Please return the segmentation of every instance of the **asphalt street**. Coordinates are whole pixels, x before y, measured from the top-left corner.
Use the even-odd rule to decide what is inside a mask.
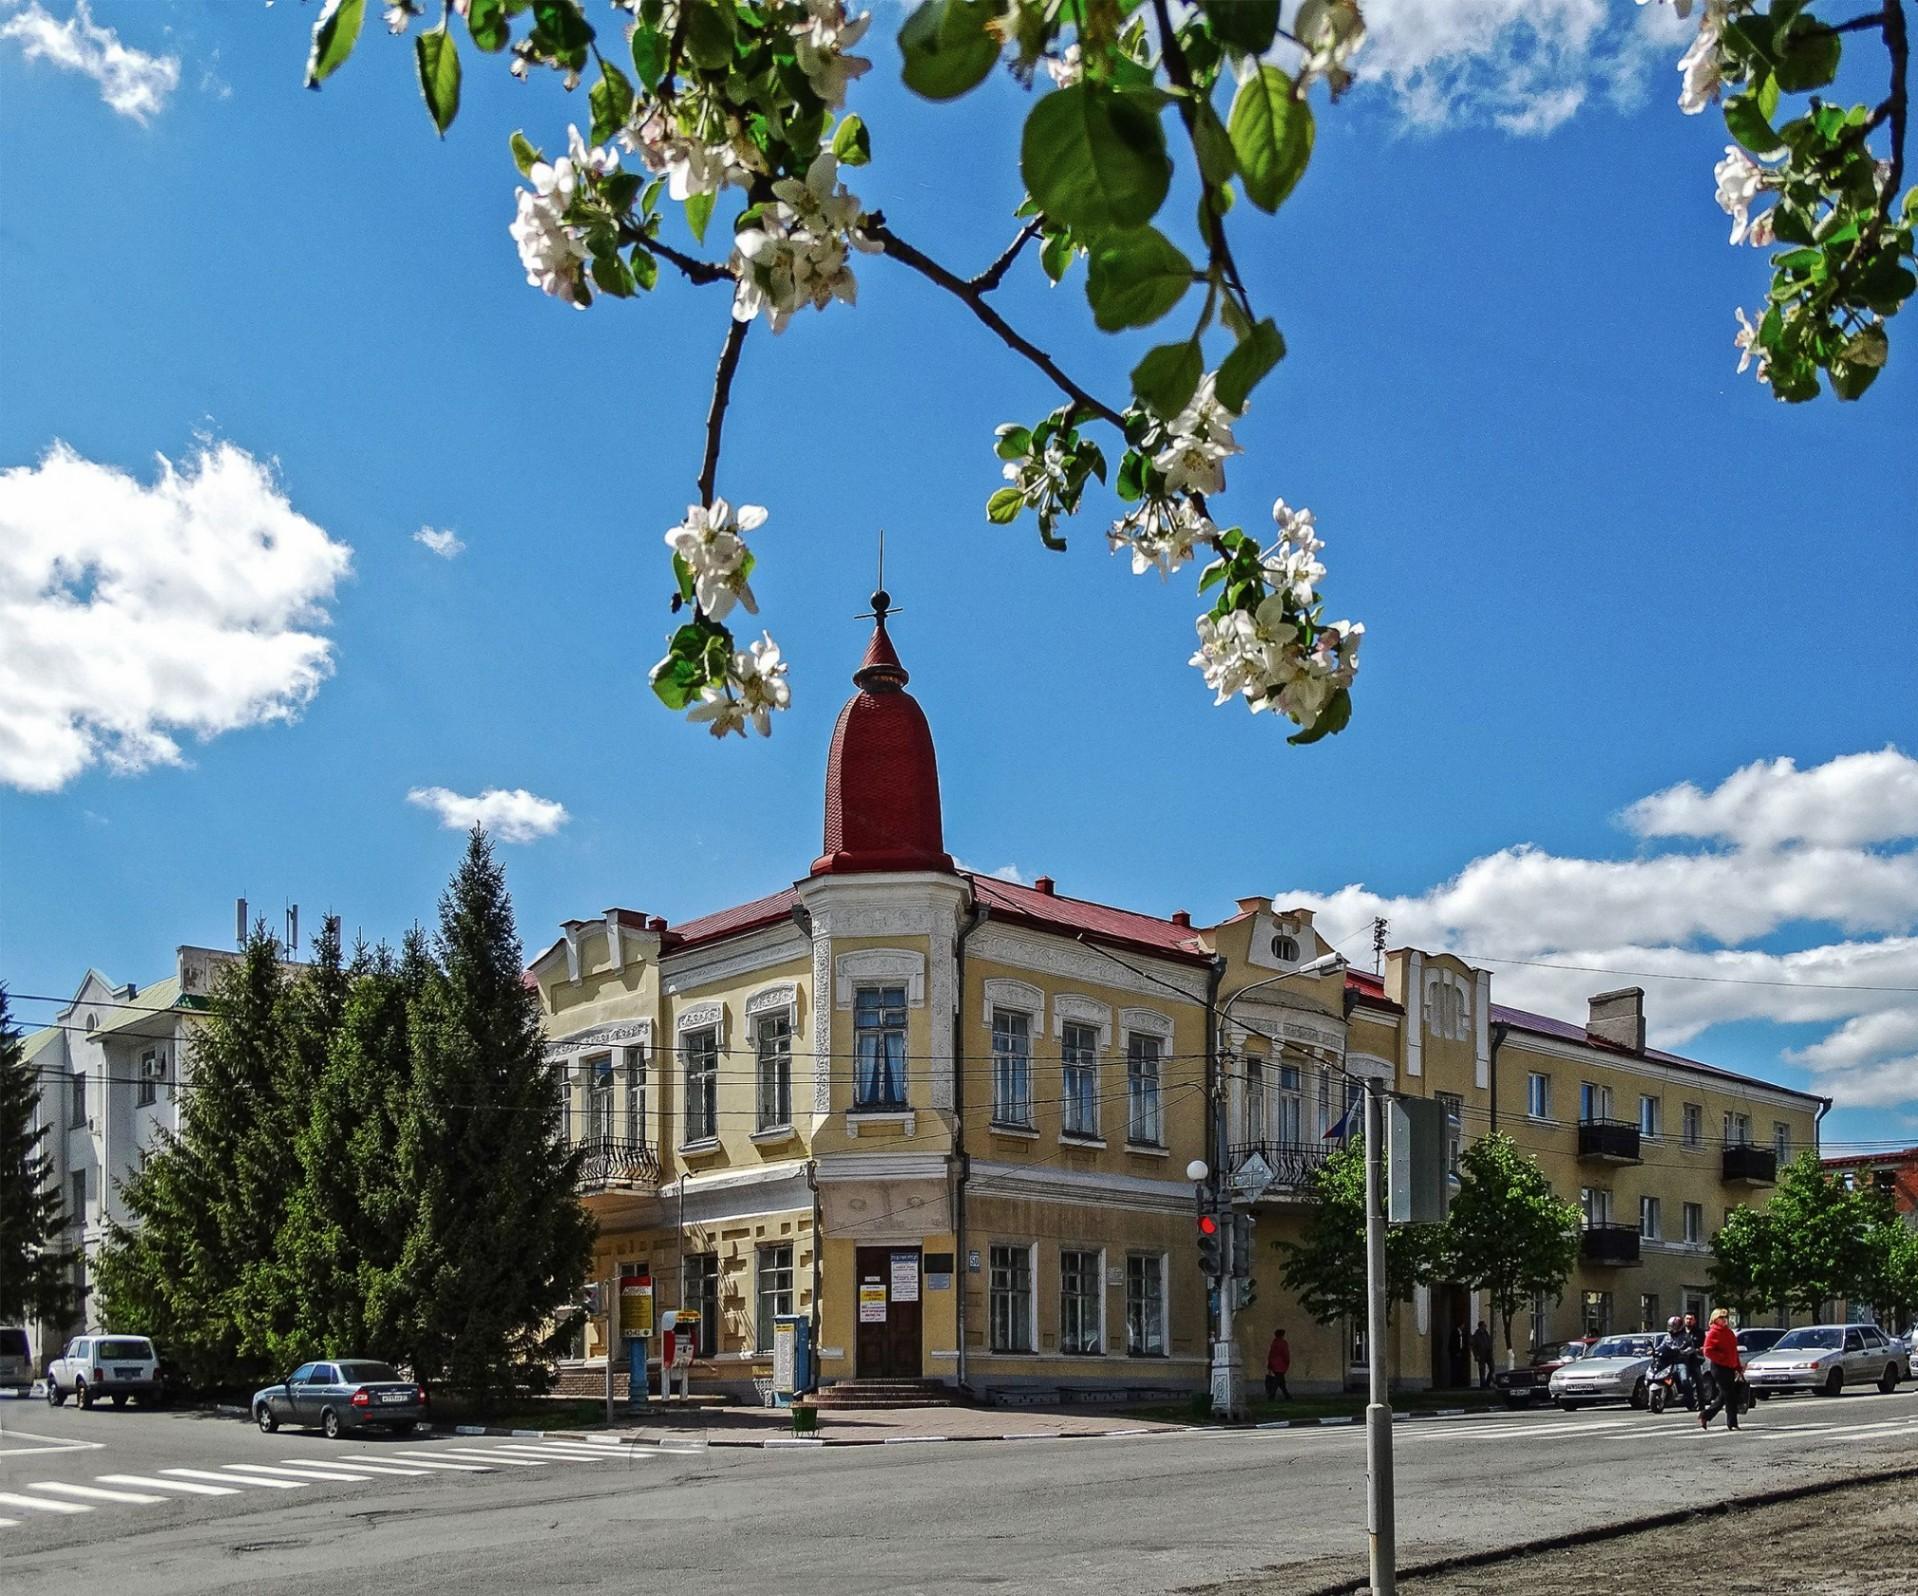
[[[1358,1426],[1044,1440],[765,1450],[621,1445],[611,1439],[361,1438],[332,1443],[300,1431],[264,1436],[243,1420],[198,1413],[60,1408],[0,1398],[0,1571],[8,1596],[50,1593],[298,1592],[305,1596],[381,1591],[735,1591],[915,1593],[990,1587],[1005,1591],[1166,1592],[1195,1587],[1269,1589],[1273,1569],[1307,1586],[1364,1569],[1364,1438]],[[1918,1463],[1918,1390],[1775,1400],[1762,1405],[1741,1433],[1700,1432],[1693,1416],[1608,1409],[1401,1422],[1395,1429],[1402,1562],[1493,1546],[1758,1490]]]

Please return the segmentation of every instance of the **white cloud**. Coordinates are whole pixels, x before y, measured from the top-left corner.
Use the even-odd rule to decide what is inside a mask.
[[[955,861],[960,870],[1022,886],[1030,886],[1031,880],[1014,864],[1009,863],[992,870],[985,870],[962,861]]]
[[[35,0],[0,20],[0,38],[18,42],[27,61],[44,60],[61,69],[81,73],[97,83],[103,101],[116,112],[144,124],[163,109],[180,78],[180,61],[175,55],[156,56],[124,44],[113,29],[95,24],[86,0],[76,0],[70,19],[60,23]]]
[[[502,841],[512,843],[529,842],[552,834],[569,819],[568,811],[558,802],[539,797],[524,789],[489,789],[475,796],[462,795],[441,786],[411,789],[407,795],[408,802],[435,812],[446,829],[468,830],[477,824]]]
[[[0,470],[0,781],[31,791],[56,791],[95,762],[124,773],[183,760],[174,732],[206,739],[237,728],[294,717],[332,669],[331,643],[313,629],[328,624],[324,604],[350,569],[351,550],[295,511],[267,467],[232,443],[206,444],[180,470],[162,456],[152,486],[55,443],[37,466]]]
[[[1282,893],[1279,901],[1310,903],[1327,924],[1346,928],[1383,915],[1394,944],[1453,950],[1493,968],[1497,1000],[1569,1019],[1581,1018],[1589,995],[1612,985],[1644,984],[1653,1044],[1678,1049],[1714,1024],[1748,1020],[1830,1027],[1820,1039],[1780,1055],[1812,1073],[1814,1089],[1852,1107],[1918,1104],[1918,927],[1918,760],[1890,749],[1839,757],[1801,772],[1790,759],[1756,763],[1706,791],[1688,783],[1656,793],[1624,810],[1623,823],[1639,836],[1683,839],[1689,846],[1631,860],[1564,857],[1522,844],[1473,860],[1454,877],[1419,893],[1388,897],[1355,883],[1330,894]]]
[[[1417,131],[1436,131],[1449,126],[1488,123],[1520,136],[1550,133],[1597,96],[1625,110],[1643,100],[1654,66],[1675,63],[1696,23],[1681,23],[1666,5],[1630,6],[1619,0],[1367,0],[1367,41],[1353,62],[1360,83],[1389,94],[1402,118]]]
[[[450,529],[437,530],[423,525],[413,536],[413,541],[422,545],[435,555],[448,560],[454,559],[465,550],[466,544]]]

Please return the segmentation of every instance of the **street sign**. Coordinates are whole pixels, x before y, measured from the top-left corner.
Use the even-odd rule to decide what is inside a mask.
[[[861,1283],[858,1290],[858,1323],[885,1323],[887,1319],[887,1289],[884,1282]]]
[[[620,1283],[621,1330],[627,1338],[648,1338],[654,1334],[654,1294],[652,1276],[625,1277]]]
[[[1255,1150],[1244,1159],[1233,1173],[1231,1181],[1235,1201],[1254,1202],[1268,1190],[1276,1178],[1276,1171],[1260,1152]]]

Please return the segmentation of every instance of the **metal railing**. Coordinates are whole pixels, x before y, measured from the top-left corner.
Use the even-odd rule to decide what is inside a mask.
[[[1757,1184],[1773,1184],[1777,1177],[1777,1159],[1774,1150],[1753,1144],[1733,1143],[1723,1149],[1722,1177],[1724,1181]]]
[[[587,1193],[617,1188],[656,1186],[662,1176],[657,1151],[647,1142],[604,1135],[581,1138],[577,1145],[584,1150],[578,1181],[580,1190]]]
[[[1588,1263],[1617,1266],[1641,1263],[1641,1232],[1634,1226],[1604,1223],[1586,1225],[1580,1235],[1581,1257]]]
[[[1590,1119],[1580,1121],[1578,1128],[1578,1157],[1608,1161],[1636,1163],[1641,1161],[1641,1135],[1639,1126],[1631,1122],[1612,1119]]]
[[[1256,1152],[1274,1172],[1267,1192],[1285,1195],[1300,1195],[1310,1189],[1312,1177],[1332,1153],[1344,1145],[1345,1138],[1290,1141],[1261,1140],[1234,1144],[1228,1147],[1228,1177],[1234,1174]]]

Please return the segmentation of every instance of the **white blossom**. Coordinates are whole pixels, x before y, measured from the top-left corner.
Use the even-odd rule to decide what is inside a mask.
[[[1325,77],[1334,101],[1345,92],[1353,78],[1345,63],[1361,48],[1366,36],[1366,24],[1355,0],[1305,0],[1294,17],[1292,33],[1306,54],[1298,78],[1296,92],[1302,97],[1314,78]]]
[[[1220,616],[1202,615],[1196,621],[1201,646],[1189,662],[1201,670],[1219,705],[1236,696],[1243,697],[1254,714],[1273,709],[1307,729],[1316,723],[1337,691],[1350,685],[1356,674],[1358,650],[1365,629],[1358,623],[1340,621],[1318,631],[1310,647],[1301,639],[1301,617],[1282,594],[1268,595],[1254,611],[1234,610]]]
[[[1063,88],[1075,86],[1083,80],[1083,58],[1081,45],[1076,42],[1066,47],[1059,57],[1046,56],[1043,60],[1043,64],[1055,86]]]
[[[1755,357],[1757,361],[1757,377],[1760,382],[1768,381],[1769,364],[1767,354],[1758,341],[1759,329],[1763,319],[1763,311],[1758,312],[1759,320],[1756,324],[1748,319],[1743,308],[1737,308],[1734,313],[1741,329],[1735,336],[1734,345],[1740,352],[1740,360],[1737,369],[1738,374],[1744,374]]]
[[[1066,456],[1057,436],[1049,439],[1042,453],[1035,456],[1030,451],[1006,461],[1002,469],[1003,476],[1020,491],[1024,503],[1030,508],[1042,509],[1048,501],[1056,503],[1069,491]],[[995,435],[1002,438],[1019,429],[1015,423],[1006,423],[995,429]]]
[[[412,18],[421,14],[422,9],[416,0],[393,0],[383,8],[382,18],[390,34],[397,36],[405,33]]]
[[[861,229],[862,203],[837,182],[838,163],[830,150],[822,150],[811,164],[803,181],[787,177],[772,184],[775,202],[758,223],[737,233],[730,265],[737,282],[732,314],[737,321],[751,321],[764,310],[775,333],[782,331],[794,313],[808,304],[820,310],[836,300],[855,304],[858,284],[849,264],[848,246],[870,251],[879,247]]]
[[[805,0],[806,18],[792,27],[796,59],[814,91],[833,110],[843,105],[848,84],[871,69],[870,59],[844,53],[864,36],[872,20],[869,11],[849,20],[842,0]]]
[[[733,731],[744,737],[748,722],[763,736],[771,736],[771,713],[789,708],[791,700],[786,664],[770,633],[762,633],[762,640],[751,643],[747,650],[733,652],[724,684],[709,684],[701,689],[701,702],[687,713],[690,721],[705,723],[713,736],[722,738]]]
[[[1308,509],[1292,510],[1282,498],[1273,505],[1273,518],[1280,531],[1280,540],[1262,556],[1261,563],[1279,592],[1289,595],[1295,605],[1304,610],[1314,602],[1318,583],[1325,574],[1325,566],[1316,558],[1325,545],[1316,536],[1313,513]]]
[[[1215,373],[1206,375],[1184,410],[1168,424],[1166,438],[1152,460],[1171,492],[1215,493],[1224,490],[1224,459],[1243,451],[1234,438],[1231,425],[1238,417],[1219,402],[1214,393]]]
[[[1755,226],[1749,214],[1751,204],[1758,194],[1774,182],[1776,175],[1754,161],[1738,145],[1726,145],[1724,158],[1714,168],[1717,204],[1733,219],[1730,242],[1737,245],[1753,234]],[[1766,234],[1763,243],[1770,243],[1770,223],[1764,215],[1758,220],[1765,224]],[[1756,244],[1762,242],[1755,234],[1751,240]]]
[[[582,231],[566,222],[566,213],[576,195],[582,175],[594,180],[618,168],[618,155],[609,148],[591,148],[575,126],[569,128],[569,154],[551,162],[537,161],[526,175],[533,188],[518,190],[516,218],[509,228],[530,283],[548,294],[583,309],[588,301],[581,267],[588,255]]]
[[[1133,574],[1138,575],[1157,568],[1163,579],[1192,558],[1196,547],[1215,537],[1216,527],[1189,499],[1145,498],[1112,525],[1107,534],[1110,552],[1125,548],[1131,551]],[[1013,474],[1014,465],[1008,464],[1007,475]]]
[[[714,622],[723,619],[737,601],[750,613],[757,614],[757,605],[745,575],[748,550],[742,534],[756,530],[767,519],[767,510],[757,505],[741,505],[736,515],[725,498],[715,498],[711,507],[689,506],[684,521],[666,532],[664,541],[690,570],[694,583],[694,597],[701,611]]]
[[[1684,114],[1697,114],[1718,99],[1722,78],[1720,49],[1723,27],[1731,9],[1731,0],[1705,0],[1698,32],[1677,65],[1683,81],[1678,103]]]

